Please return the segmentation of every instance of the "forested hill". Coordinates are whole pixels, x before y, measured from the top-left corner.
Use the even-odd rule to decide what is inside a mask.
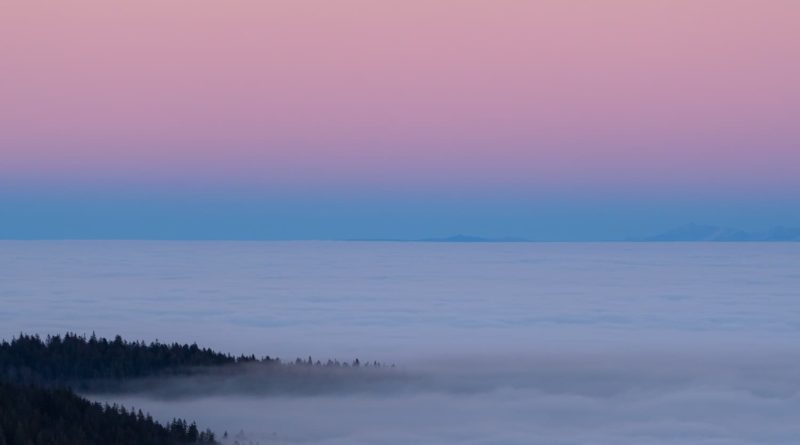
[[[311,357],[283,363],[278,358],[249,356],[242,355],[237,357],[193,345],[170,343],[127,341],[118,336],[111,340],[68,333],[63,337],[59,335],[43,337],[21,334],[9,341],[0,341],[0,381],[51,386],[69,386],[85,389],[92,388],[117,387],[114,383],[143,377],[184,375],[207,372],[214,368],[226,365],[253,363],[265,365],[285,365],[269,367],[276,372],[284,368],[308,367],[323,368],[352,368],[365,367],[378,368],[386,365],[376,362],[362,362],[356,359],[349,363],[336,360],[313,361]]]
[[[67,389],[45,388],[0,382],[0,445],[176,445],[180,444],[215,443],[214,434],[208,430],[200,432],[195,425],[177,419],[165,426],[139,411],[135,412],[119,407],[105,406],[83,399]]]
[[[40,337],[22,334],[10,341],[0,342],[0,445],[104,445],[108,444],[167,445],[198,443],[215,443],[213,433],[209,431],[200,432],[195,425],[179,419],[164,426],[143,413],[129,411],[121,407],[104,406],[84,399],[68,388],[85,383],[111,380],[120,382],[130,378],[158,375],[172,375],[188,372],[198,367],[207,367],[255,360],[255,357],[235,357],[190,345],[134,342],[125,341],[119,336],[112,340],[74,335]]]
[[[110,341],[104,338],[88,337],[71,334],[63,336],[49,336],[45,338],[21,334],[18,338],[0,343],[0,380],[22,383],[51,384],[65,384],[79,381],[130,378],[184,372],[197,367],[213,366],[255,360],[255,357],[235,357],[192,345],[134,342],[125,341],[119,336]]]
[[[275,380],[277,385],[301,390],[314,389],[334,378],[343,377],[333,369],[329,376],[326,368],[381,368],[378,362],[362,364],[357,358],[352,364],[329,360],[325,363],[299,359],[282,365],[280,360],[267,357],[257,359],[254,355],[235,357],[195,345],[131,342],[116,336],[113,340],[70,334],[44,337],[21,334],[12,340],[0,342],[0,445],[83,445],[128,444],[157,445],[199,443],[214,443],[214,435],[209,431],[199,432],[194,425],[178,419],[164,426],[141,412],[134,413],[123,408],[104,406],[89,401],[76,394],[71,388],[86,390],[119,389],[143,377],[171,377],[194,373],[195,381],[203,374],[213,377],[212,370],[234,364],[258,364],[261,370],[270,372],[270,378],[258,381],[256,387],[270,389]],[[264,373],[252,373],[252,366],[234,367],[250,378],[263,378]],[[368,374],[357,373],[352,378],[363,378],[369,383]],[[251,382],[243,378],[243,385]]]

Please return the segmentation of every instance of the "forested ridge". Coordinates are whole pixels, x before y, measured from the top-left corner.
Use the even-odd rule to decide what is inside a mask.
[[[376,361],[362,362],[357,358],[350,362],[329,359],[325,361],[314,360],[310,357],[286,362],[268,356],[259,358],[254,355],[231,356],[192,344],[127,341],[118,336],[112,340],[68,333],[63,337],[59,335],[44,337],[21,334],[9,341],[0,341],[0,381],[53,386],[72,386],[86,389],[90,386],[96,388],[101,387],[96,383],[155,376],[179,375],[204,372],[212,367],[248,363],[291,366],[338,368],[359,367],[381,367],[385,365]]]
[[[22,334],[10,340],[0,342],[0,445],[59,445],[154,444],[215,443],[212,431],[199,432],[195,425],[178,419],[164,426],[144,413],[130,411],[124,407],[102,405],[88,401],[75,393],[72,388],[82,391],[118,391],[125,383],[146,381],[146,377],[169,377],[204,374],[227,365],[250,364],[268,372],[269,380],[257,384],[269,389],[271,380],[283,378],[283,384],[300,391],[325,383],[326,374],[307,373],[315,368],[377,368],[385,366],[377,362],[340,362],[336,360],[316,361],[310,358],[284,362],[276,358],[225,354],[191,344],[127,341],[118,336],[111,340],[91,336],[68,334],[44,337]],[[229,368],[223,372],[252,370],[251,366]]]
[[[0,342],[0,379],[19,383],[52,384],[69,384],[89,380],[134,378],[169,373],[188,372],[191,368],[229,364],[251,359],[247,357],[236,358],[204,348],[200,348],[195,344],[190,345],[135,342],[125,341],[118,335],[112,341],[94,336],[87,337],[69,333],[63,336],[48,336],[43,339],[38,336],[21,334],[10,341]]]
[[[91,402],[78,396],[67,388],[44,388],[27,385],[0,382],[0,445],[104,445],[108,444],[123,445],[158,445],[204,443],[214,443],[214,434],[209,431],[200,432],[195,424],[177,419],[167,425],[162,425],[140,411],[129,411],[123,407],[103,405]]]
[[[208,430],[200,432],[195,424],[177,418],[164,426],[143,412],[129,410],[124,407],[103,405],[91,402],[75,394],[69,387],[97,380],[119,380],[138,377],[185,372],[195,367],[221,365],[256,359],[252,357],[237,358],[192,345],[133,342],[124,341],[119,335],[114,340],[70,334],[43,338],[22,334],[18,337],[0,344],[0,445],[97,445],[118,444],[157,445],[203,443],[215,443],[214,434]]]

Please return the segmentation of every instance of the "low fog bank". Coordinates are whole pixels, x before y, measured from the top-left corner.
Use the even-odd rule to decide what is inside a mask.
[[[288,368],[279,377],[255,366],[182,380],[150,381],[147,391],[122,395],[93,395],[89,397],[141,408],[166,419],[176,416],[191,418],[214,429],[220,436],[228,430],[230,442],[321,444],[397,444],[420,443],[455,444],[632,444],[796,444],[800,438],[800,423],[796,422],[800,406],[800,354],[795,352],[780,354],[770,351],[729,354],[711,351],[704,354],[621,353],[615,354],[555,354],[536,356],[476,356],[409,364],[391,368],[358,369]],[[245,436],[234,437],[241,430]]]
[[[343,395],[355,393],[377,394],[391,392],[401,392],[420,387],[423,379],[423,374],[410,372],[393,366],[364,364],[358,366],[348,365],[329,366],[317,364],[297,363],[281,364],[262,362],[255,362],[186,369],[185,373],[173,375],[110,381],[90,381],[83,384],[82,392],[97,396],[103,394],[136,394],[158,399],[187,399],[220,395],[234,395],[258,397],[283,395],[296,397],[322,395]]]

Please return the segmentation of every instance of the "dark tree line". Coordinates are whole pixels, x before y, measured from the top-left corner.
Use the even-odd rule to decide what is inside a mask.
[[[0,380],[24,383],[51,384],[67,384],[88,380],[132,378],[189,371],[193,368],[237,363],[237,358],[205,348],[200,349],[197,345],[133,342],[125,341],[118,335],[112,341],[94,336],[88,337],[71,334],[63,336],[49,336],[45,338],[21,334],[18,338],[0,343]]]
[[[0,445],[43,445],[170,444],[215,443],[212,431],[199,431],[196,424],[177,419],[166,425],[162,425],[140,411],[132,412],[123,407],[102,405],[91,402],[75,394],[70,387],[97,380],[117,380],[154,375],[180,373],[198,367],[236,363],[236,358],[192,345],[128,342],[118,336],[112,341],[66,333],[66,336],[49,336],[43,339],[38,336],[23,335],[0,343]]]
[[[193,345],[136,342],[126,341],[117,335],[113,340],[69,333],[63,336],[21,335],[11,340],[0,342],[0,445],[69,445],[214,443],[214,435],[209,431],[200,432],[195,425],[177,419],[164,426],[143,413],[127,411],[124,407],[106,406],[90,402],[75,394],[71,388],[93,389],[112,388],[125,380],[151,376],[163,376],[189,374],[218,366],[251,363],[277,367],[275,371],[300,367],[353,368],[382,366],[377,362],[362,362],[357,359],[351,363],[332,360],[325,362],[298,359],[284,363],[276,358],[264,357],[259,359],[254,355],[236,357]]]
[[[91,402],[76,395],[70,390],[62,388],[44,388],[27,385],[0,382],[0,445],[105,445],[109,444],[124,445],[171,445],[197,443],[215,443],[214,434],[208,430],[200,432],[194,423],[188,424],[182,420],[176,420],[166,425],[162,425],[140,411],[128,411],[123,407],[103,405]]]
[[[113,381],[141,377],[186,374],[214,366],[250,363],[278,365],[328,367],[382,367],[378,362],[362,362],[356,359],[349,363],[336,360],[313,361],[311,357],[283,363],[280,359],[268,357],[259,359],[254,355],[237,357],[188,344],[127,341],[118,336],[112,340],[69,333],[63,336],[58,335],[43,337],[21,334],[10,341],[0,341],[0,381],[57,386],[71,386],[87,388],[87,384],[92,383],[94,388],[99,388],[98,382]]]

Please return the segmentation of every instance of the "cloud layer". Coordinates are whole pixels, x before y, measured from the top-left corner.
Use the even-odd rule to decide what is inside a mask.
[[[181,415],[219,432],[244,430],[254,440],[267,443],[344,445],[430,443],[438,444],[725,445],[796,444],[800,434],[796,413],[800,411],[799,301],[798,244],[707,245],[589,244],[456,245],[377,243],[250,243],[1,242],[0,246],[0,330],[6,339],[22,331],[44,334],[73,331],[148,340],[196,342],[225,352],[278,356],[285,360],[300,357],[376,360],[398,364],[398,368],[329,374],[229,373],[179,381],[147,382],[146,391],[93,397],[140,407],[165,420]]]
[[[386,374],[363,385],[351,378],[330,379],[327,387],[308,390],[258,391],[258,379],[251,375],[236,384],[228,377],[222,386],[212,378],[183,383],[181,392],[164,392],[156,386],[139,395],[93,397],[141,407],[165,418],[175,415],[190,417],[221,432],[244,432],[245,439],[269,443],[325,444],[403,444],[407,443],[470,444],[719,444],[796,444],[800,428],[794,420],[800,405],[800,356],[750,353],[733,356],[711,352],[701,355],[648,353],[588,355],[565,354],[533,357],[471,357],[456,361],[440,362],[401,371],[372,371]],[[277,383],[262,381],[274,390]]]

